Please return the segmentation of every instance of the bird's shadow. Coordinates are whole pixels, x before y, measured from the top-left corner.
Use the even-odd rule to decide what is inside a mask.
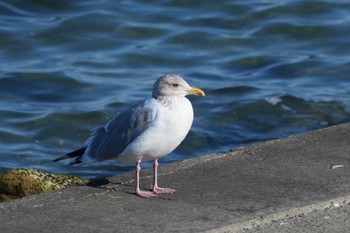
[[[92,179],[87,183],[87,187],[88,186],[96,188],[105,189],[113,190],[114,187],[112,186],[124,186],[133,187],[133,185],[132,184],[128,184],[121,182],[119,182],[111,181],[106,178],[102,177],[99,178]]]
[[[105,188],[106,186],[107,185],[111,183],[108,179],[104,178],[94,178],[96,179],[91,179],[87,184],[87,186],[90,186],[96,188]]]

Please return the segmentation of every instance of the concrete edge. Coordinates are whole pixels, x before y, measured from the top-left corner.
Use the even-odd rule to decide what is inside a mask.
[[[344,196],[317,203],[299,207],[294,208],[282,211],[255,219],[238,223],[230,224],[223,227],[212,229],[213,230],[203,231],[206,233],[229,232],[236,233],[243,232],[246,230],[251,230],[254,228],[258,228],[264,225],[267,225],[271,223],[276,221],[281,222],[286,219],[306,215],[312,212],[321,211],[332,208],[332,209],[339,208],[345,205],[350,205],[350,195]]]

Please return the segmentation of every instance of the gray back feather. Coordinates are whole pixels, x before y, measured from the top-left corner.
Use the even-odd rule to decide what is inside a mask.
[[[90,137],[86,143],[87,149],[83,157],[88,156],[87,160],[100,161],[110,159],[117,158],[120,153],[136,138],[146,130],[155,118],[155,113],[153,109],[145,107],[145,100],[135,105],[126,109],[110,121],[109,121],[105,127],[98,127],[94,129]]]

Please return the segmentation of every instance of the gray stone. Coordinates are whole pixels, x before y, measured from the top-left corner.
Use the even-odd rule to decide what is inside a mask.
[[[350,124],[344,124],[311,132],[236,149],[225,154],[211,154],[161,167],[159,185],[174,188],[178,191],[172,195],[160,195],[156,198],[144,199],[133,195],[134,175],[130,173],[94,181],[92,186],[73,186],[0,204],[0,223],[2,232],[146,232],[293,232],[286,225],[293,223],[293,228],[302,227],[307,222],[312,221],[332,224],[332,217],[348,215],[350,199],[350,143]],[[141,176],[141,186],[149,189],[152,182],[152,170],[143,170]],[[344,222],[343,226],[334,220],[336,229],[332,232],[344,232],[350,227],[350,223]],[[305,229],[311,232],[315,229]],[[322,221],[325,217],[327,221]]]

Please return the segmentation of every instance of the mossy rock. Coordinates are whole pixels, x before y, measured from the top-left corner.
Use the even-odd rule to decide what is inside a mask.
[[[6,201],[22,197],[49,191],[66,187],[72,185],[86,185],[89,181],[76,176],[57,174],[53,174],[39,170],[35,169],[27,168],[17,168],[19,169],[10,170],[0,174],[0,201]]]

